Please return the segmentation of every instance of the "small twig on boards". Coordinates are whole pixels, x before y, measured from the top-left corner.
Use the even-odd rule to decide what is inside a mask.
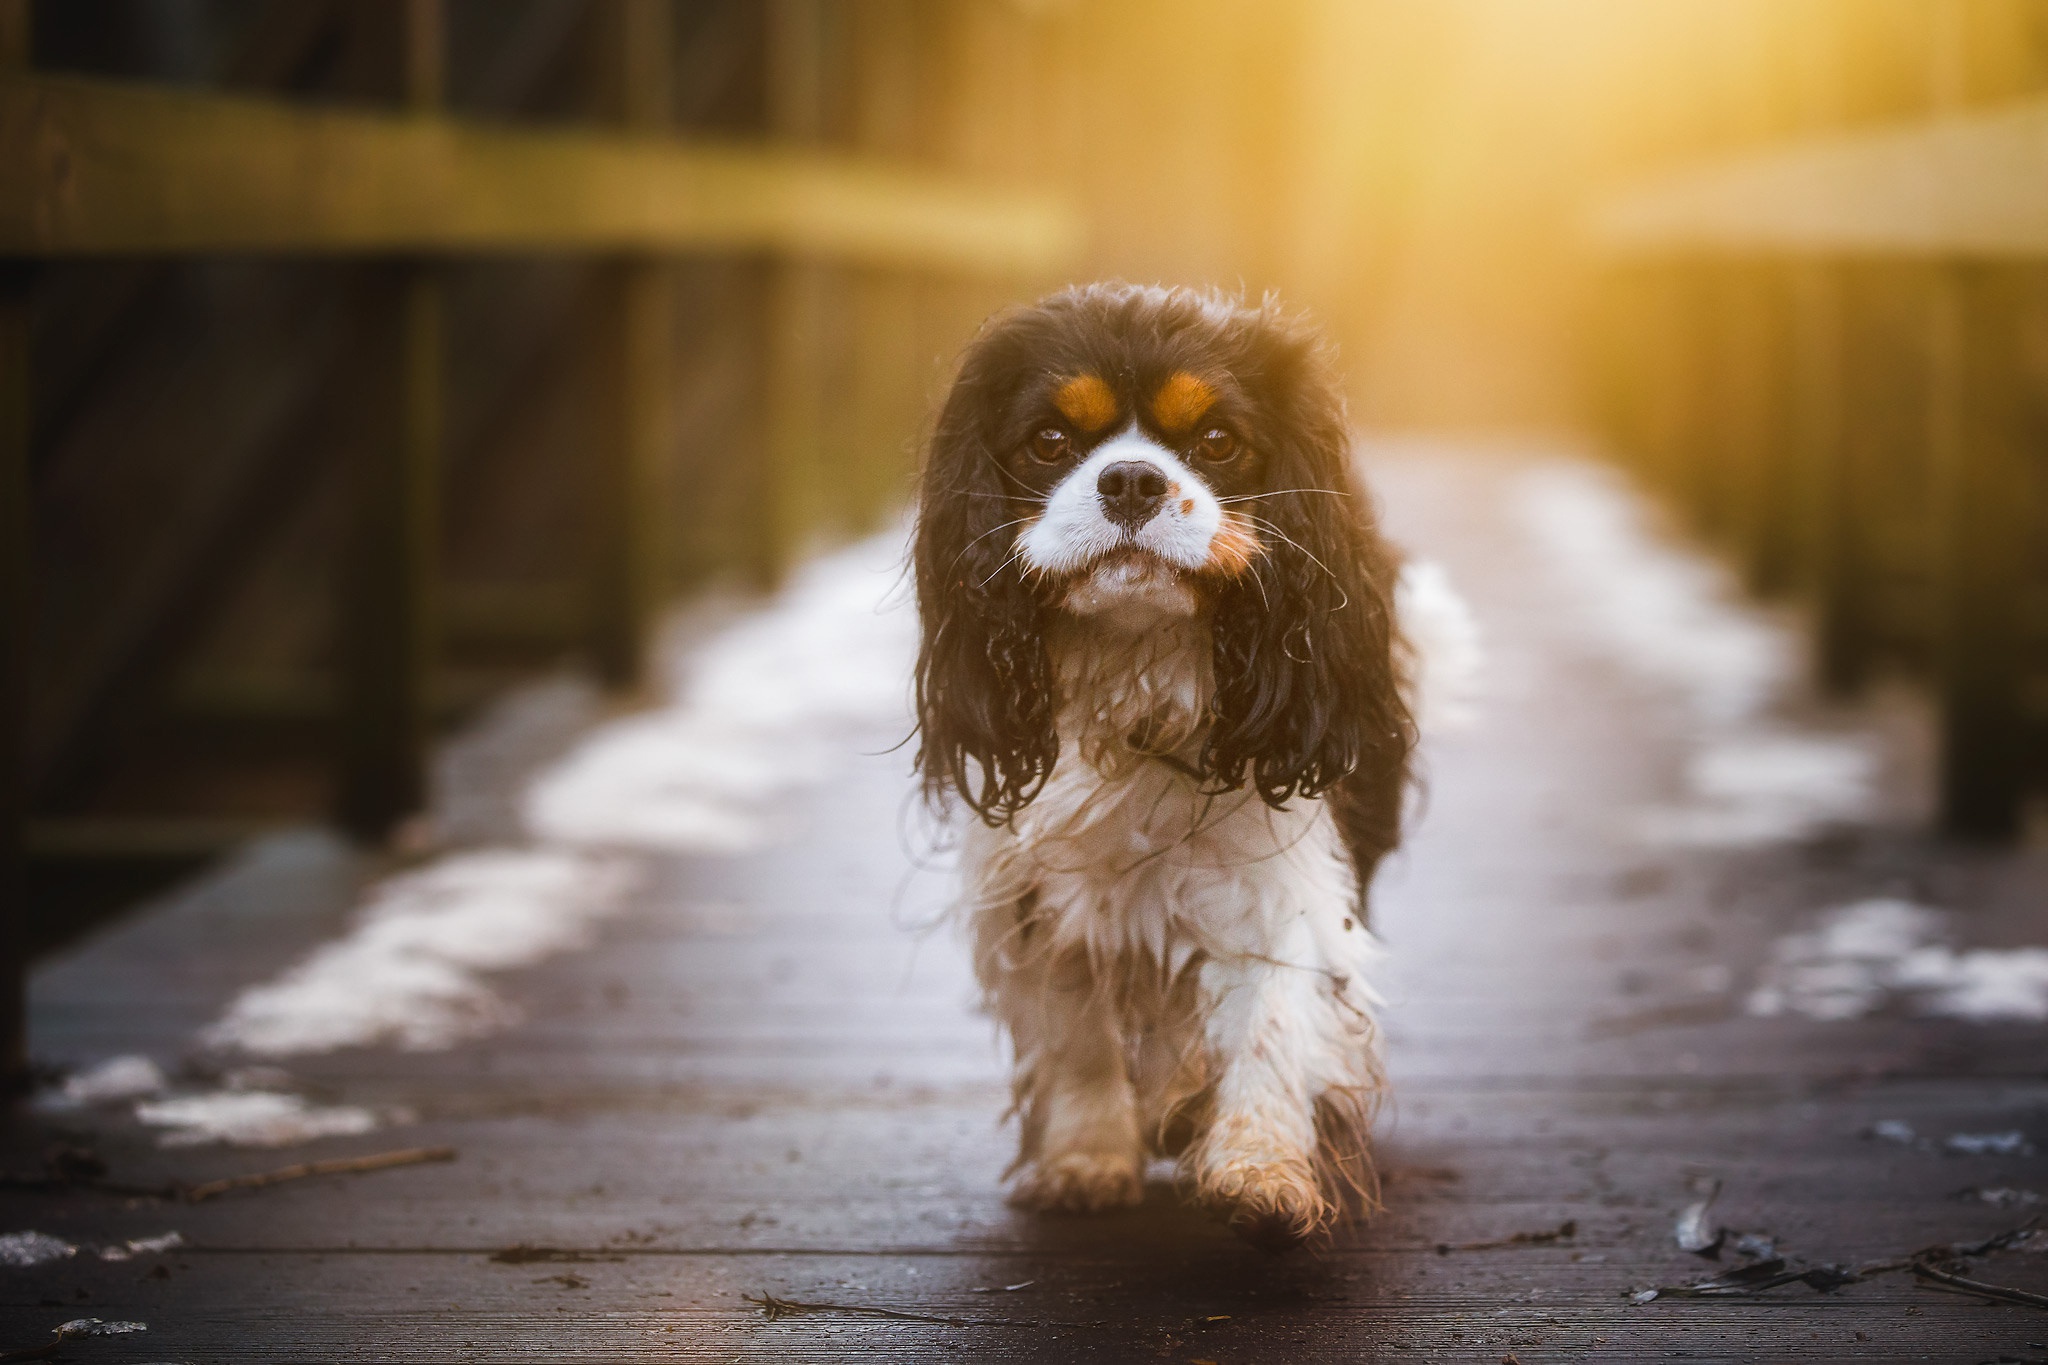
[[[337,1158],[301,1163],[271,1171],[227,1177],[187,1187],[181,1193],[187,1202],[199,1202],[239,1190],[261,1188],[315,1176],[335,1174],[367,1173],[411,1165],[454,1161],[457,1156],[456,1148],[445,1146],[404,1149],[352,1158]]]
[[[1917,1276],[1957,1290],[2001,1301],[2048,1310],[2048,1296],[1971,1279],[1942,1270],[1928,1262],[1916,1260],[1911,1265],[1911,1270]]]

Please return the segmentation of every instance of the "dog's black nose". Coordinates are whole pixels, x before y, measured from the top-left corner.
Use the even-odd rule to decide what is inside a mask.
[[[1155,464],[1140,460],[1125,460],[1107,464],[1098,475],[1098,495],[1105,517],[1133,534],[1155,515],[1165,500],[1168,485],[1164,474]]]

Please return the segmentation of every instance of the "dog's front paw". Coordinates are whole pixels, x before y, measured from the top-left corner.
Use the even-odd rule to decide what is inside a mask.
[[[1226,1216],[1233,1230],[1253,1244],[1272,1250],[1287,1249],[1321,1233],[1334,1221],[1336,1209],[1327,1198],[1311,1166],[1306,1161],[1237,1161],[1225,1161],[1200,1172],[1196,1188],[1204,1203]]]
[[[1096,1212],[1138,1205],[1142,1199],[1141,1167],[1134,1159],[1091,1153],[1072,1153],[1032,1163],[1017,1180],[1009,1201],[1019,1208],[1042,1212]]]

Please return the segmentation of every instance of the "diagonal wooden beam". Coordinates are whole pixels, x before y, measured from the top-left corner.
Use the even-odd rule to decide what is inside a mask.
[[[1056,269],[1076,253],[1082,232],[1076,214],[1059,200],[877,162],[756,145],[702,143],[620,132],[508,130],[434,115],[345,111],[72,78],[0,77],[0,255],[64,257],[204,253],[368,254],[764,251],[980,273],[1040,273]]]
[[[1887,256],[2027,257],[2048,254],[2048,101],[2032,100],[1985,113],[1950,117],[1916,125],[1813,138],[1643,181],[1598,204],[1589,223],[1597,245],[1616,253],[1691,251],[1856,254]]]

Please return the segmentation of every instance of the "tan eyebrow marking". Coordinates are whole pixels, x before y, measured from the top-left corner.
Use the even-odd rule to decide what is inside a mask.
[[[1109,427],[1117,418],[1117,402],[1109,386],[1098,375],[1082,374],[1065,381],[1054,394],[1054,403],[1061,413],[1084,430],[1091,433],[1101,431]]]
[[[1152,399],[1151,411],[1158,425],[1167,432],[1181,434],[1190,430],[1216,402],[1217,396],[1215,389],[1205,381],[1185,371],[1177,371],[1163,383]]]

